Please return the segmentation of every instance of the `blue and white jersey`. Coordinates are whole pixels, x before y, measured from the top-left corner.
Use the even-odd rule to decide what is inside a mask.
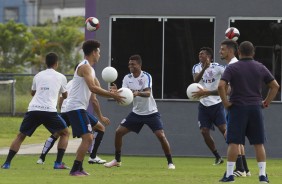
[[[67,102],[66,106],[67,112],[70,111],[75,110],[82,109],[86,110],[88,108],[90,97],[92,93],[89,88],[84,79],[84,77],[79,76],[77,73],[78,68],[83,65],[85,65],[85,64],[90,66],[89,62],[86,60],[84,60],[78,65],[74,74],[74,76],[72,80],[72,85],[69,94],[67,98]],[[95,72],[93,68],[91,66],[92,70],[92,75],[94,79],[95,77]]]
[[[57,112],[56,106],[58,101],[59,93],[65,93],[66,91],[67,80],[65,76],[62,74],[54,70],[49,68],[36,74],[34,78],[33,79],[32,87],[31,89],[36,92],[28,106],[28,111],[42,111],[53,112]]]
[[[224,66],[217,63],[211,63],[209,67],[209,68],[206,69],[203,75],[201,80],[199,82],[202,86],[210,91],[212,91],[217,90],[219,82],[223,73],[225,69],[225,67]],[[221,100],[220,96],[215,96],[211,95],[207,97],[205,97],[200,99],[200,103],[201,103],[205,106],[209,106],[217,104],[221,102]],[[196,74],[201,72],[202,70],[202,66],[201,62],[193,66],[192,72],[193,76]]]
[[[150,97],[144,97],[136,96],[133,100],[133,112],[139,115],[147,115],[152,114],[158,112],[157,106],[155,101],[153,97],[152,86],[152,78],[150,74],[144,71],[141,71],[140,75],[136,78],[134,77],[132,73],[125,76],[123,80],[122,87],[125,87],[130,89],[133,91],[138,91],[142,92],[144,89],[149,88],[151,89],[151,93]]]

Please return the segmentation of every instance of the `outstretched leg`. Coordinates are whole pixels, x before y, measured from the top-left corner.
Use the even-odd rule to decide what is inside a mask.
[[[17,136],[12,143],[10,147],[9,152],[7,156],[6,160],[2,166],[0,167],[4,169],[8,169],[10,168],[10,164],[12,160],[16,154],[19,150],[22,143],[25,139],[26,137],[27,136],[20,132],[19,132]]]
[[[161,144],[163,150],[167,159],[168,165],[170,170],[171,169],[175,169],[175,167],[172,160],[171,151],[169,143],[167,139],[163,130],[158,130],[153,133],[157,136],[157,137]]]
[[[104,164],[104,166],[109,168],[115,166],[119,167],[120,165],[121,167],[121,156],[122,140],[123,136],[130,132],[130,130],[125,127],[124,127],[120,125],[119,126],[116,130],[115,137],[115,159],[110,162]]]

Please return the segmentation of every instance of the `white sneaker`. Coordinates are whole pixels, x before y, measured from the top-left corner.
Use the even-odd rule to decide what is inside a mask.
[[[37,164],[44,164],[44,162],[40,157],[37,161]]]
[[[105,167],[110,168],[116,166],[116,167],[120,167],[121,166],[121,162],[117,162],[115,159],[110,162],[104,164]]]
[[[97,163],[98,164],[102,164],[106,163],[106,160],[101,159],[101,158],[97,156],[94,158],[89,157],[88,162],[89,164],[93,164]]]
[[[247,177],[251,176],[251,172],[249,170],[246,174],[246,176],[249,176]]]
[[[176,168],[174,164],[170,163],[169,165],[168,163],[168,169],[175,169]]]

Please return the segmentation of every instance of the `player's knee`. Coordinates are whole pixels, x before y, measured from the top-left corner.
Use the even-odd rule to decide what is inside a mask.
[[[201,128],[201,133],[205,138],[205,136],[209,136],[210,134],[210,132],[208,128]]]

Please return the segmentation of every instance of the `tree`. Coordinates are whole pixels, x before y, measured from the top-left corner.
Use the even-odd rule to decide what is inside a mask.
[[[34,38],[32,34],[25,25],[20,23],[15,23],[14,21],[10,21],[5,24],[0,24],[0,41],[1,39],[0,46],[0,67],[1,65],[0,72],[3,73],[7,73],[16,72],[14,73],[22,72],[27,62],[33,58],[32,49],[32,45],[29,43],[32,43]]]

